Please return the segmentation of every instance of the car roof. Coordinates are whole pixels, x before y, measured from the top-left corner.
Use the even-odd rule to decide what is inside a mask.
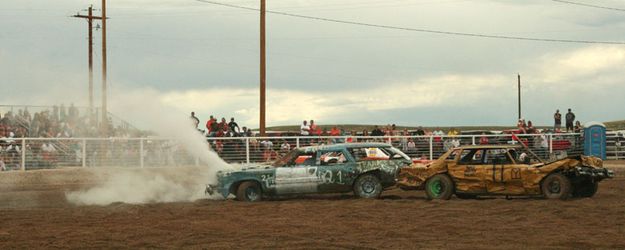
[[[303,147],[298,150],[304,151],[308,151],[329,150],[337,150],[347,148],[365,148],[372,147],[370,148],[377,147],[391,147],[391,145],[390,144],[382,143],[341,143],[337,144],[327,145],[311,146]]]
[[[462,146],[455,148],[458,149],[483,149],[500,148],[504,149],[519,148],[522,146],[520,145],[512,145],[505,144],[501,145],[474,145]]]

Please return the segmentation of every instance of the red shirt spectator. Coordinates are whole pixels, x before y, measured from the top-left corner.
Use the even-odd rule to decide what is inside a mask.
[[[313,131],[315,136],[319,136],[323,135],[321,128],[317,127],[316,130]]]
[[[340,130],[335,126],[331,129],[330,134],[332,136],[340,136]]]
[[[489,140],[488,137],[484,134],[486,133],[482,133],[482,137],[480,139],[480,144],[483,145],[489,144]]]
[[[311,135],[316,136],[320,135],[317,132],[318,127],[314,122],[314,120],[310,120],[310,129]]]
[[[215,121],[213,116],[211,115],[206,124],[207,131],[208,133],[212,132],[216,132],[211,130],[212,126],[212,125]]]

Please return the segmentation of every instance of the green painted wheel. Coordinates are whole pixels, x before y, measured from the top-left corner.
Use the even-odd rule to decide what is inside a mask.
[[[450,177],[445,174],[438,174],[428,179],[425,185],[425,189],[426,193],[428,199],[439,199],[446,200],[450,199],[454,192],[454,186],[452,181]]]
[[[428,188],[434,197],[437,198],[442,194],[443,188],[440,180],[438,179],[436,179],[429,183]]]

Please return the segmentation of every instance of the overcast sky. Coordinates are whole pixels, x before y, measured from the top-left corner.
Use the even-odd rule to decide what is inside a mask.
[[[300,124],[303,119],[313,119],[322,124],[384,124],[442,126],[473,125],[514,125],[517,117],[517,72],[522,75],[523,117],[540,125],[551,125],[554,110],[572,108],[581,121],[608,121],[625,119],[625,45],[537,42],[456,36],[358,26],[267,14],[267,124],[272,125]],[[108,0],[108,50],[111,111],[125,118],[125,104],[115,98],[123,93],[152,93],[153,101],[167,104],[185,113],[196,111],[203,123],[211,113],[219,117],[235,117],[243,125],[257,128],[259,108],[259,71],[258,12],[214,5],[191,0]],[[319,17],[410,28],[537,38],[625,42],[625,12],[587,7],[546,0],[284,0],[267,0],[268,10]],[[87,105],[87,21],[68,17],[88,7],[91,2],[82,0],[1,0],[0,5],[0,104],[34,104],[41,105],[66,104]],[[96,104],[100,102],[101,33],[95,32]],[[625,9],[625,2],[613,0],[598,1],[574,0],[580,3],[589,3]],[[258,9],[259,0],[214,0]],[[100,9],[100,1],[93,1],[94,8]]]

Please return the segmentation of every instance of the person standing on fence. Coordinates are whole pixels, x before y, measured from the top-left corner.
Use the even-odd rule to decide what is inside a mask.
[[[570,108],[569,107],[568,112],[565,117],[566,121],[566,128],[567,132],[573,131],[574,130],[574,126],[573,126],[575,119],[575,114],[573,113],[572,112]]]
[[[310,135],[315,136],[321,136],[321,129],[315,124],[314,120],[310,120],[309,133]]]
[[[234,118],[232,116],[228,125],[229,129],[233,136],[238,136],[240,133],[240,128],[238,124],[236,123]],[[236,127],[236,131],[235,129]]]
[[[200,122],[199,117],[198,119],[195,115],[195,112],[191,112],[191,114],[190,118],[193,123],[194,124],[196,129],[198,129],[198,126]]]
[[[253,130],[249,129],[245,126],[243,126],[242,129],[242,133],[244,137],[251,137],[253,136],[252,131]]]
[[[210,137],[214,137],[214,136],[216,133],[216,131],[212,129],[214,128],[213,124],[217,123],[216,122],[213,115],[211,115],[209,119],[207,121],[206,125],[207,131],[207,135]]]
[[[333,126],[331,130],[330,131],[330,136],[339,136],[341,135],[341,131],[336,127],[338,126]]]
[[[372,131],[370,135],[373,136],[384,136],[384,132],[382,132],[377,125],[375,125],[373,130]]]
[[[577,121],[575,122],[574,133],[581,133],[581,132],[583,128],[580,122],[581,121]]]
[[[554,132],[558,132],[560,130],[561,126],[561,115],[559,111],[560,110],[556,110],[556,113],[554,115]]]
[[[310,126],[308,126],[307,122],[305,119],[300,127],[300,135],[305,136],[311,135],[310,134]]]
[[[425,134],[425,131],[422,126],[419,126],[416,132],[416,135],[419,136],[425,136],[426,132]]]
[[[527,134],[536,134],[537,130],[536,129],[533,125],[532,121],[529,121],[527,122],[527,126],[526,130]]]

